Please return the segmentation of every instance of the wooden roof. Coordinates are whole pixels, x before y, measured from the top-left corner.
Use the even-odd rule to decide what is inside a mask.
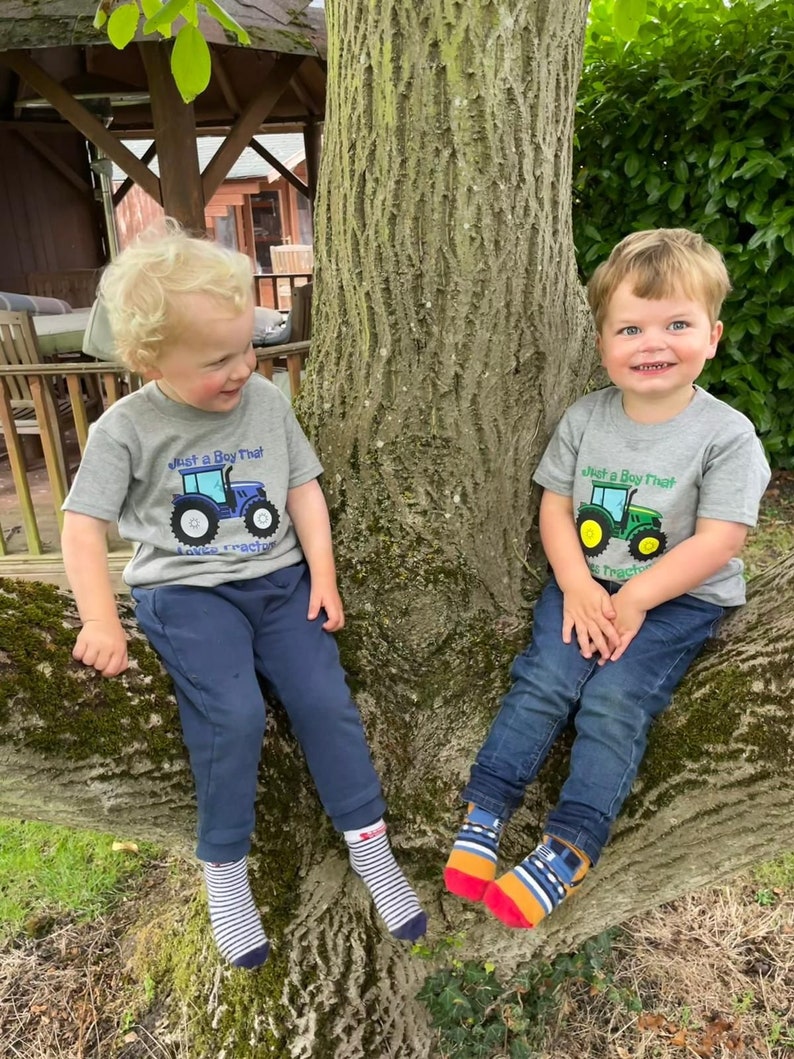
[[[4,0],[0,6],[0,50],[20,48],[44,48],[69,45],[98,45],[108,43],[104,31],[95,30],[92,24],[97,4],[96,0]],[[325,27],[323,11],[304,0],[225,0],[223,7],[252,37],[251,46],[258,50],[312,54],[325,57]],[[204,17],[201,27],[208,38],[216,43],[235,42],[215,21]],[[138,40],[152,40],[139,31]]]
[[[31,102],[41,98],[41,92],[12,70],[14,56],[24,51],[46,74],[105,121],[101,108],[111,101],[113,134],[130,136],[151,134],[153,123],[148,97],[148,77],[139,47],[134,43],[120,52],[109,43],[105,34],[92,28],[96,0],[4,0],[0,5],[0,121],[64,121],[53,108],[31,106]],[[323,9],[308,5],[310,0],[226,0],[224,7],[251,34],[251,46],[241,46],[213,20],[204,19],[202,27],[212,46],[213,76],[209,86],[193,103],[197,129],[211,130],[228,128],[267,81],[279,55],[292,57],[287,84],[261,124],[275,131],[299,131],[307,122],[322,120],[325,104],[325,29]],[[154,38],[138,32],[137,43],[150,46]]]

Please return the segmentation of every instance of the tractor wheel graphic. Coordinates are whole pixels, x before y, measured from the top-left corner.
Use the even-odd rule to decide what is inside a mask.
[[[588,556],[596,556],[602,553],[608,545],[611,535],[611,527],[608,518],[598,511],[591,510],[582,512],[577,519],[577,527],[584,552]]]
[[[251,535],[262,538],[271,537],[276,531],[279,524],[279,517],[277,509],[268,500],[257,500],[246,509],[244,516],[244,521],[246,528]]]
[[[663,532],[651,529],[647,530],[643,529],[634,534],[629,543],[629,550],[633,558],[639,561],[649,561],[664,552],[667,541],[666,536]]]
[[[215,510],[208,504],[203,502],[199,498],[176,506],[171,515],[171,527],[175,537],[184,545],[203,545],[212,541],[217,534],[219,523],[219,519]]]

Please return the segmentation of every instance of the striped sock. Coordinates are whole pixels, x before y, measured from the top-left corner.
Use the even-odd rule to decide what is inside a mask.
[[[527,929],[535,926],[565,899],[572,890],[580,884],[590,867],[590,860],[579,849],[553,836],[545,835],[543,842],[518,865],[488,886],[484,899],[486,906],[501,922],[510,927]]]
[[[385,822],[381,819],[365,828],[344,832],[344,837],[349,849],[351,867],[361,878],[370,891],[377,910],[392,935],[400,940],[417,941],[426,931],[427,921],[416,896],[395,860],[387,836]]]
[[[447,890],[469,901],[481,901],[488,886],[496,877],[497,854],[502,822],[492,813],[470,803],[467,816],[458,834],[444,872],[444,879]]]
[[[203,867],[212,929],[218,947],[222,955],[236,967],[253,968],[265,963],[270,947],[254,902],[248,878],[247,861],[245,857],[235,862],[217,864],[203,861]]]

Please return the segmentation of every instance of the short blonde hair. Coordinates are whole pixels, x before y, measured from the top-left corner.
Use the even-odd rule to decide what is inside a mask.
[[[608,259],[597,267],[587,286],[588,299],[599,333],[611,299],[617,287],[626,279],[631,279],[633,293],[637,298],[658,299],[670,298],[679,292],[702,303],[708,313],[712,326],[717,322],[724,299],[731,287],[725,263],[719,251],[699,234],[686,229],[659,229],[633,232],[615,246]]]
[[[146,230],[106,268],[99,285],[99,295],[105,302],[117,356],[131,369],[142,372],[155,365],[163,350],[190,321],[179,309],[180,294],[203,294],[229,304],[241,312],[253,301],[252,264],[250,258],[210,240],[191,236],[173,218],[165,218],[165,222]]]

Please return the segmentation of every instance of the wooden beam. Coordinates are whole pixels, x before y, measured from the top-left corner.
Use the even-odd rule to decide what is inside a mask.
[[[131,178],[127,177],[113,194],[112,198],[113,206],[117,206],[127,195],[135,183]],[[141,161],[148,167],[149,162],[156,156],[157,150],[157,146],[154,140],[141,157]]]
[[[159,162],[162,204],[166,214],[175,218],[187,229],[197,234],[205,232],[204,207],[205,203],[196,145],[196,127],[193,105],[184,103],[176,87],[170,68],[170,42],[164,41],[138,44],[147,75],[155,140]]]
[[[310,203],[314,203],[316,196],[320,162],[322,139],[322,128],[318,123],[312,122],[304,126],[304,141],[307,172],[308,192]]]
[[[260,144],[256,139],[251,139],[249,146],[274,168],[300,193],[306,197],[309,197],[309,188],[304,182],[285,166],[282,164],[278,158]]]
[[[242,109],[221,57],[217,50],[211,48],[211,55],[212,73],[219,87],[232,115],[237,117]]]
[[[313,96],[300,74],[296,73],[291,79],[290,84],[297,98],[304,106],[309,114],[318,116],[322,113],[322,109]]]
[[[90,194],[93,190],[91,184],[85,180],[70,166],[66,163],[46,144],[34,133],[29,131],[19,124],[14,131],[22,139],[82,194]]]
[[[232,166],[285,90],[291,77],[304,60],[305,56],[279,55],[273,63],[267,82],[256,96],[247,103],[226,139],[207,166],[202,177],[204,200],[208,202],[226,177]]]
[[[99,148],[118,165],[156,201],[161,204],[160,185],[155,175],[60,84],[53,79],[24,53],[19,51],[0,52],[0,61],[12,69],[59,112],[63,118]]]

